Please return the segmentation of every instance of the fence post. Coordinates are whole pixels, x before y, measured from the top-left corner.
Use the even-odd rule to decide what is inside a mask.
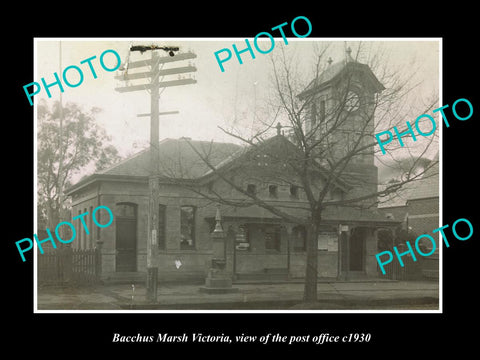
[[[101,281],[102,269],[102,249],[103,241],[99,240],[96,241],[97,245],[95,248],[95,280],[99,282]]]
[[[70,245],[65,245],[62,250],[63,264],[63,281],[64,283],[68,283],[72,282],[72,278],[73,256],[73,250]]]

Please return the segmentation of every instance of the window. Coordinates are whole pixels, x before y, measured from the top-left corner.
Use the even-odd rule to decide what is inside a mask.
[[[349,112],[353,112],[357,110],[358,110],[360,103],[360,99],[358,94],[354,91],[349,90],[351,91],[348,91],[346,100],[345,105],[345,110]]]
[[[272,198],[277,198],[278,196],[278,186],[276,185],[269,185],[269,196]]]
[[[181,238],[180,247],[182,249],[195,249],[195,207],[191,206],[181,206],[180,227]]]
[[[136,216],[135,211],[135,207],[133,204],[127,203],[118,203],[116,206],[115,214],[119,217],[126,217],[133,218]]]
[[[324,234],[319,234],[317,240],[317,249],[321,251],[328,251],[328,236],[327,236]]]
[[[161,204],[159,206],[159,213],[158,217],[159,221],[158,226],[158,248],[162,250],[166,249],[166,206]]]
[[[319,121],[322,122],[325,120],[325,100],[321,100],[319,103]]]
[[[250,243],[248,227],[244,226],[245,225],[240,225],[238,229],[238,231],[235,236],[235,242],[236,250],[246,251],[250,250]]]
[[[271,229],[265,230],[265,249],[267,250],[271,250],[280,251],[280,228],[274,228],[276,229]]]
[[[311,114],[310,127],[310,131],[315,131],[316,124],[317,120],[317,107],[315,102],[313,102],[311,108]]]
[[[334,189],[331,193],[332,200],[335,201],[339,201],[343,200],[343,194],[341,190],[339,189]]]
[[[248,184],[247,187],[247,193],[251,195],[255,195],[256,193],[256,185],[254,184]]]
[[[290,194],[292,198],[294,198],[298,199],[298,186],[294,185],[290,185]]]
[[[292,229],[293,247],[295,251],[305,251],[306,249],[306,235],[307,235],[305,227],[301,225],[300,225],[298,226],[297,226]]]

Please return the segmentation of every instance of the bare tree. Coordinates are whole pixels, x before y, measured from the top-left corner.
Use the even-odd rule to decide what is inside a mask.
[[[311,302],[317,300],[317,241],[324,213],[328,208],[345,209],[375,210],[377,205],[391,194],[395,194],[406,184],[421,179],[423,175],[436,165],[435,161],[430,162],[419,171],[412,171],[418,168],[418,161],[438,142],[435,135],[422,139],[420,147],[415,151],[409,146],[389,146],[388,155],[382,155],[376,144],[374,135],[380,131],[397,126],[400,131],[405,131],[405,122],[433,109],[438,100],[436,94],[420,109],[407,100],[415,86],[410,75],[386,68],[380,54],[371,54],[360,42],[354,57],[348,48],[345,57],[340,62],[324,61],[329,48],[320,46],[316,48],[311,81],[304,82],[296,67],[297,63],[288,56],[283,48],[277,51],[279,55],[271,58],[273,87],[274,94],[270,100],[272,117],[258,120],[264,128],[248,137],[231,130],[221,129],[226,133],[248,145],[233,155],[226,163],[211,162],[211,148],[197,148],[192,144],[192,148],[201,160],[210,169],[209,174],[220,179],[235,191],[236,196],[227,196],[223,193],[205,189],[196,182],[183,185],[210,201],[237,207],[259,206],[289,223],[304,225],[307,229],[304,301]],[[296,187],[305,194],[305,202],[273,202],[261,197],[244,186],[245,173],[257,175],[259,182],[267,183],[272,180]],[[385,184],[379,188],[375,159],[382,160],[382,156],[388,156],[393,163],[403,167],[404,177],[398,181]],[[260,171],[254,162],[258,156],[268,157],[270,163]],[[369,55],[371,62],[368,66],[357,61],[361,54]],[[276,126],[277,136],[269,136]],[[401,137],[405,143],[410,135]],[[410,157],[412,161],[405,162],[405,157]],[[278,122],[282,116],[283,127]],[[344,195],[335,196],[336,192]]]

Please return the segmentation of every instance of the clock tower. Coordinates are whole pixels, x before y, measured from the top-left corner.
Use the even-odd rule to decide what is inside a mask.
[[[344,59],[335,63],[330,59],[326,68],[316,79],[312,80],[305,90],[298,96],[300,100],[305,101],[304,131],[313,143],[317,141],[320,161],[327,166],[330,161],[334,163],[343,158],[348,158],[347,172],[364,180],[370,190],[375,190],[377,179],[377,169],[374,163],[374,115],[377,94],[385,89],[368,66],[357,61],[351,57],[351,49],[347,48]]]

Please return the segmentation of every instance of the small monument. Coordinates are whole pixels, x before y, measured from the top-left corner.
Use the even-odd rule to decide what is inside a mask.
[[[208,274],[205,281],[205,286],[200,288],[200,291],[206,293],[222,293],[237,292],[239,288],[233,288],[231,275],[226,271],[226,258],[225,243],[226,237],[221,225],[221,219],[219,207],[217,206],[215,219],[216,223],[214,231],[211,234],[213,253]]]

